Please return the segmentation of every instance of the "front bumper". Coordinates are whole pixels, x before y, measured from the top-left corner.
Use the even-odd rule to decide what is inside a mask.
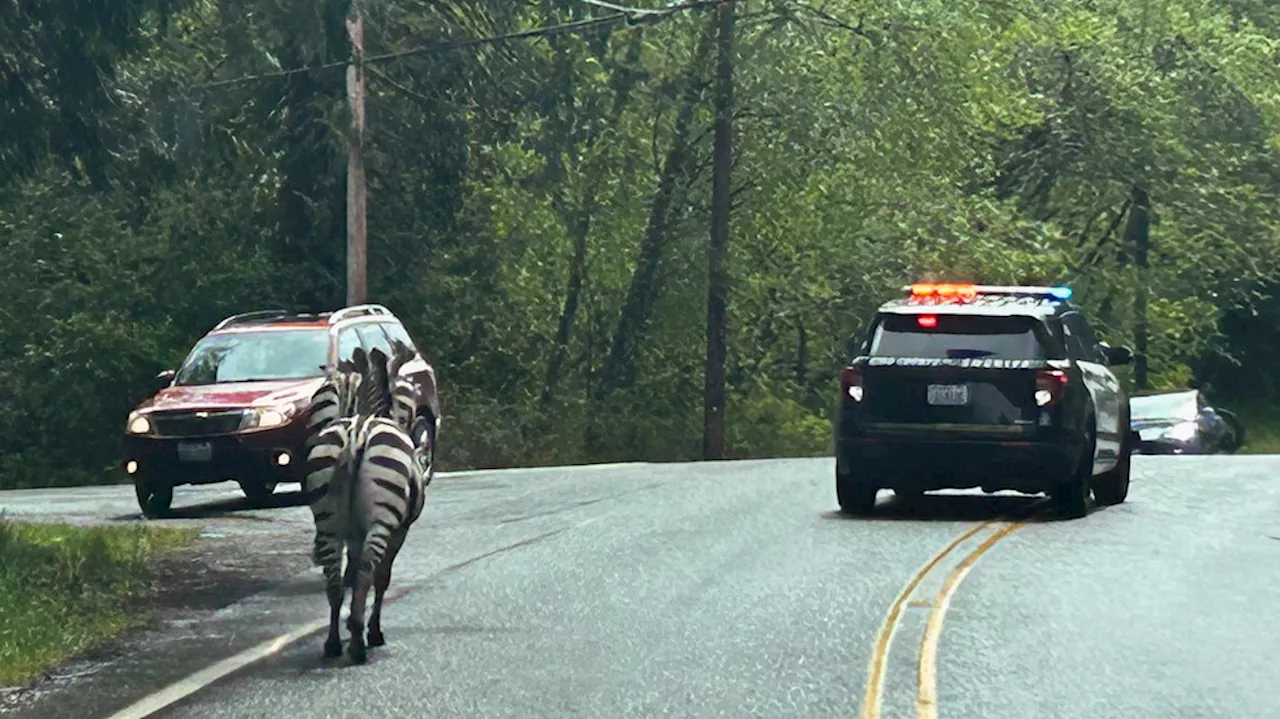
[[[1175,440],[1160,439],[1156,440],[1144,440],[1139,442],[1137,446],[1137,453],[1147,455],[1167,455],[1198,454],[1202,453],[1197,442],[1179,442]]]
[[[298,422],[267,430],[226,435],[174,438],[125,435],[126,455],[121,465],[130,476],[144,478],[151,484],[161,483],[173,486],[188,484],[208,484],[231,480],[270,483],[302,482],[305,463],[305,428]],[[184,459],[179,453],[179,443],[207,443],[211,451],[206,459]],[[281,454],[288,454],[288,462],[281,466],[279,459]]]

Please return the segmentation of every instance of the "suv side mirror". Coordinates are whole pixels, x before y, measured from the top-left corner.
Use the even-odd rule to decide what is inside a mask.
[[[1119,366],[1128,365],[1133,362],[1134,356],[1133,351],[1126,347],[1113,347],[1105,342],[1100,342],[1097,347],[1109,366]]]
[[[176,375],[176,371],[172,369],[161,371],[154,379],[154,388],[157,392],[170,386],[172,383]]]

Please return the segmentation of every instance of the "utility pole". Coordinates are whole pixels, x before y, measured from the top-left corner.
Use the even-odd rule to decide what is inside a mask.
[[[733,59],[736,2],[730,0],[717,7],[717,63],[715,87],[715,108],[713,162],[713,187],[708,265],[707,338],[705,374],[703,458],[709,460],[723,459],[725,450],[726,360],[726,312],[728,288],[727,265],[727,247],[730,231],[734,64]]]
[[[365,92],[362,0],[351,0],[351,15],[345,23],[352,43],[352,61],[346,72],[346,86],[351,117],[349,148],[347,191],[347,305],[364,304],[367,298],[366,269],[367,227],[366,210],[367,188],[362,154],[365,122]]]

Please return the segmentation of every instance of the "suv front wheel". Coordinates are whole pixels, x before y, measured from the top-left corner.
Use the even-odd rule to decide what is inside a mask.
[[[251,506],[260,507],[268,503],[273,495],[275,490],[275,482],[246,480],[239,483],[241,489],[245,495],[248,502]]]
[[[143,515],[149,518],[157,518],[167,516],[170,512],[174,493],[174,489],[171,485],[165,486],[159,486],[140,477],[135,479],[135,492],[138,503]]]

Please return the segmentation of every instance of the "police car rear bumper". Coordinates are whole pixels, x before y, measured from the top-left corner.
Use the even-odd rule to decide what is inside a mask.
[[[912,433],[858,434],[837,439],[837,464],[840,475],[882,488],[922,491],[949,489],[981,488],[987,491],[1011,490],[1028,493],[1047,492],[1070,476],[1082,448],[1082,440],[1064,431],[1038,432],[1031,439],[1022,433],[1008,432],[983,436],[961,430],[936,430]]]

